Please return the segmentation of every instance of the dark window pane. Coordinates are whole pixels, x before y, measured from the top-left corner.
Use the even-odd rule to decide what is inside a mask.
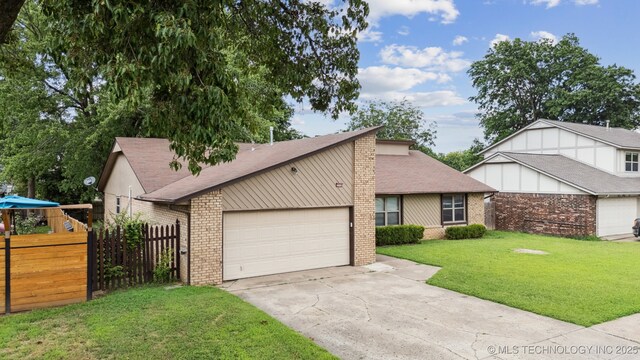
[[[625,171],[632,171],[632,164],[630,163],[626,163],[625,166]]]
[[[385,213],[376,213],[376,226],[384,226],[385,224],[384,220],[385,216]]]
[[[453,211],[451,210],[443,210],[442,217],[443,215],[443,222],[449,222],[453,221]]]
[[[386,211],[398,211],[399,209],[399,201],[398,197],[389,197],[387,198],[386,199]]]
[[[633,163],[632,166],[633,171],[636,171],[637,173],[638,169],[638,163]]]
[[[630,162],[632,158],[632,154],[630,153],[626,153],[626,161],[629,162]]]
[[[633,160],[631,161],[638,162],[638,153],[633,153],[632,156],[632,157]]]
[[[464,205],[464,195],[456,195],[455,198],[455,207],[463,207]]]
[[[391,213],[387,213],[387,225],[398,225],[399,223],[399,212],[389,212]]]
[[[456,209],[455,212],[455,221],[464,221],[464,209]]]
[[[443,204],[442,205],[443,209],[448,208],[452,208],[452,196],[443,196],[442,200]]]

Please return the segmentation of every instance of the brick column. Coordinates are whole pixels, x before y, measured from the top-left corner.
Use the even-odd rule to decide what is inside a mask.
[[[216,190],[191,200],[191,285],[205,285],[218,284],[222,283],[222,194],[220,190]]]
[[[469,193],[467,198],[468,204],[468,224],[485,224],[484,193]]]
[[[354,149],[354,261],[356,266],[365,265],[375,262],[376,255],[375,240],[375,133],[356,139]]]

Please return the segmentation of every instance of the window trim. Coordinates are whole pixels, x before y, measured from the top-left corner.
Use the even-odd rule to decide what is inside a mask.
[[[640,172],[640,153],[638,152],[627,151],[625,152],[624,163],[624,171],[628,173],[636,173]],[[631,164],[631,170],[627,170],[627,164]],[[627,156],[630,155],[632,160],[628,161],[627,160]],[[633,170],[633,165],[636,165],[637,170]],[[636,160],[634,161],[633,159],[635,155]]]
[[[440,207],[441,225],[443,226],[464,224],[468,224],[468,193],[441,193],[440,196]],[[445,196],[450,196],[454,197],[462,194],[463,198],[464,220],[460,221],[444,221],[444,212],[443,201]],[[453,212],[452,216],[455,217],[455,209],[461,209],[455,207],[455,202],[452,197],[452,207],[451,209]]]
[[[385,222],[384,225],[375,225],[376,227],[381,226],[389,226],[388,221],[387,213],[398,213],[398,224],[392,224],[395,225],[403,225],[403,203],[401,195],[376,195],[375,198],[376,199],[380,198],[383,199],[385,208],[382,212],[375,210],[374,216],[380,213],[384,213],[385,214],[384,218]],[[388,212],[386,209],[386,198],[397,198],[398,204],[398,211],[392,211]],[[374,221],[375,223],[375,218]]]

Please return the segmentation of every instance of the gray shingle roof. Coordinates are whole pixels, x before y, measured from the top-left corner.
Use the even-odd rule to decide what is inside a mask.
[[[594,138],[601,140],[622,148],[631,148],[636,149],[640,148],[640,133],[635,131],[622,128],[612,127],[608,129],[603,126],[591,125],[558,121],[554,120],[540,119],[543,121],[555,126],[562,128]]]
[[[536,154],[518,153],[500,152],[495,155],[501,155],[562,180],[568,183],[581,188],[596,195],[640,194],[640,178],[633,177],[620,177],[593,167],[559,154]]]
[[[442,163],[419,151],[411,150],[408,155],[376,155],[376,194],[411,194],[434,193],[483,193],[496,192],[496,190]]]

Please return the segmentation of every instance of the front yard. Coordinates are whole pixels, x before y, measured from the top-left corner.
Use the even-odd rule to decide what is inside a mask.
[[[217,288],[205,287],[188,287],[166,290],[161,287],[149,287],[117,292],[102,298],[87,303],[0,317],[0,358],[5,359],[68,359],[128,358],[133,359],[208,359],[264,358],[301,359],[334,358],[330,354],[305,338],[241,299]]]
[[[417,245],[378,247],[378,253],[442,267],[442,269],[426,283],[585,326],[589,326],[640,312],[640,243],[615,243],[603,241],[585,241],[517,233],[490,231],[482,240],[429,240]],[[541,255],[514,252],[514,249],[541,250],[549,254]]]

